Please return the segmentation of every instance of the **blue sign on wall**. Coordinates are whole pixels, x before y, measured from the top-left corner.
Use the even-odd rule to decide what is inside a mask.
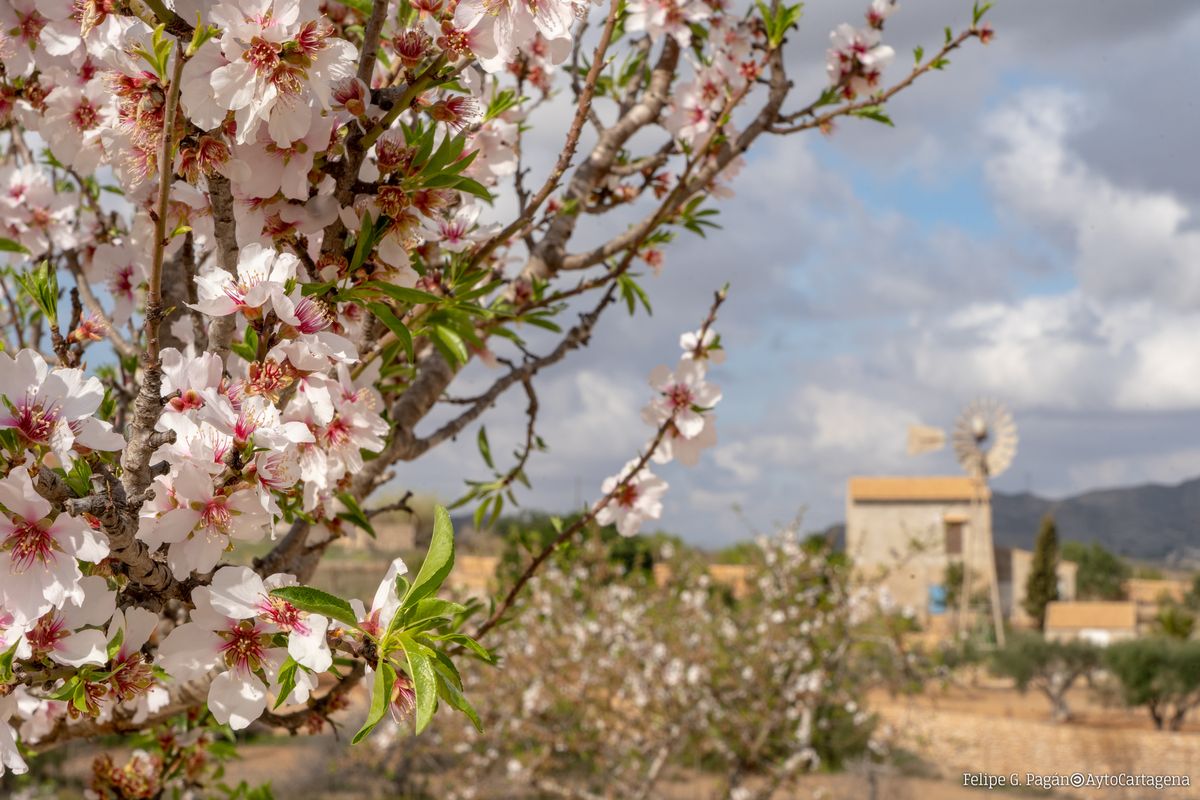
[[[946,587],[943,585],[931,585],[929,589],[928,610],[931,615],[946,614]]]

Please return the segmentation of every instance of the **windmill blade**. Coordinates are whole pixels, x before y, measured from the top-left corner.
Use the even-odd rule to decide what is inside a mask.
[[[945,447],[946,435],[945,431],[938,427],[916,424],[908,426],[907,451],[909,455],[918,455],[937,451]]]
[[[968,405],[957,420],[953,435],[953,442],[956,455],[964,470],[973,477],[987,479],[999,475],[1010,465],[1016,453],[1017,441],[1016,426],[1011,414],[1004,406],[995,400],[985,399],[975,401]]]

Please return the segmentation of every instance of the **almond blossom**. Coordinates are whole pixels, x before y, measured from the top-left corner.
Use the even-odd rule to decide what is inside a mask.
[[[882,44],[880,31],[872,27],[863,31],[843,22],[830,35],[831,44],[826,59],[828,77],[830,85],[842,88],[843,95],[849,100],[873,92],[878,86],[883,70],[895,55],[894,50],[889,46]]]
[[[296,278],[299,262],[296,256],[254,243],[242,248],[238,261],[236,278],[222,269],[214,268],[197,276],[196,281],[200,300],[190,306],[198,311],[213,316],[223,316],[241,311],[248,316],[257,316],[261,308],[270,301],[276,309],[283,304],[286,296],[286,284]]]
[[[0,696],[0,776],[4,775],[6,771],[10,771],[14,774],[20,775],[28,772],[28,767],[22,756],[17,743],[16,733],[10,721],[18,711],[18,695],[14,694]]]
[[[302,666],[318,673],[327,670],[333,661],[325,635],[329,625],[328,617],[299,611],[294,605],[269,593],[275,588],[298,585],[293,575],[275,574],[264,579],[248,567],[224,567],[216,572],[212,580],[210,600],[214,609],[232,619],[257,619],[288,635],[287,652]]]
[[[626,24],[627,31],[646,31],[654,42],[664,36],[672,36],[683,48],[690,44],[692,36],[690,24],[700,22],[709,18],[712,12],[709,6],[701,0],[632,0],[628,5],[629,15]]]
[[[190,118],[205,131],[219,126],[227,111],[233,112],[237,123],[237,142],[248,143],[264,122],[271,139],[284,149],[306,136],[312,124],[313,109],[329,109],[333,84],[353,75],[357,51],[347,40],[334,36],[332,28],[320,14],[315,0],[223,0],[209,9],[209,17],[223,32],[219,40],[207,42],[185,67],[181,101]]]
[[[109,589],[105,578],[97,576],[85,576],[79,582],[80,598],[44,615],[25,636],[35,658],[47,657],[61,665],[78,666],[85,664],[104,664],[108,661],[106,636],[104,631],[95,627],[107,624],[115,610],[115,592]]]
[[[227,724],[235,730],[243,729],[265,712],[269,691],[287,654],[287,650],[270,644],[275,627],[255,617],[231,617],[213,607],[213,591],[202,585],[193,590],[190,620],[172,630],[159,648],[159,663],[174,680],[182,683],[198,678],[215,669],[221,670],[209,686],[207,698],[210,711],[221,724]]]
[[[668,488],[668,483],[652,474],[645,466],[638,468],[639,460],[635,459],[627,463],[620,473],[605,480],[600,488],[609,501],[598,510],[595,517],[597,523],[603,525],[615,524],[618,533],[627,537],[636,535],[646,520],[660,518],[663,509],[662,498]]]
[[[455,9],[454,24],[469,36],[470,46],[483,68],[489,72],[500,72],[511,61],[519,49],[529,43],[537,33],[550,40],[568,38],[574,17],[574,3],[561,0],[500,0],[494,3],[487,0],[461,0]]]
[[[52,506],[35,491],[26,466],[17,466],[0,483],[0,502],[7,511],[0,518],[0,606],[19,622],[35,620],[52,609],[62,609],[67,602],[81,603],[84,597],[78,560],[97,563],[109,552],[108,544],[82,520],[60,513],[51,518]]]
[[[193,571],[206,572],[211,570],[230,543],[231,538],[243,541],[257,541],[263,537],[271,520],[254,488],[214,488],[212,478],[188,463],[179,467],[174,475],[156,479],[163,496],[144,506],[138,536],[152,548],[168,544],[168,563],[177,580],[183,580]]]
[[[643,413],[644,418],[653,425],[661,424],[669,420],[677,432],[686,439],[698,436],[704,426],[703,411],[710,409],[721,400],[720,388],[705,381],[705,371],[701,362],[684,358],[673,371],[664,366],[659,366],[652,371],[649,382],[658,394],[646,408]]]
[[[427,242],[438,242],[445,251],[452,253],[460,253],[477,243],[486,240],[499,227],[495,225],[475,226],[481,210],[480,204],[470,202],[461,204],[447,218],[440,217],[422,224],[420,231]]]
[[[8,407],[8,413],[0,416],[0,428],[11,428],[32,446],[44,447],[56,455],[62,463],[68,464],[73,460],[72,449],[79,447],[95,450],[117,450],[124,446],[124,438],[113,432],[109,424],[94,417],[104,397],[103,387],[97,377],[86,377],[80,369],[50,368],[42,357],[32,349],[18,351],[16,358],[0,351],[0,392]]]

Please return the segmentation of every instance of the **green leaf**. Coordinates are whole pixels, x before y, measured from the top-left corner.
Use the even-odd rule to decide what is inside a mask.
[[[110,662],[117,655],[122,645],[125,632],[125,628],[118,628],[112,640],[107,643],[107,658]]]
[[[82,459],[76,459],[70,470],[64,473],[64,479],[73,492],[81,498],[91,493],[91,485],[92,471],[87,462]]]
[[[337,495],[337,499],[345,506],[346,510],[337,514],[338,518],[343,519],[366,531],[373,538],[377,538],[376,533],[367,516],[352,495],[343,491]]]
[[[398,318],[394,314],[386,304],[377,302],[371,302],[366,304],[369,311],[384,324],[394,334],[401,345],[405,350],[410,364],[415,361],[413,340],[411,332],[403,322]]]
[[[416,696],[415,730],[418,735],[427,727],[433,716],[437,706],[438,692],[437,676],[431,660],[422,650],[421,646],[408,637],[403,637],[402,644],[408,663],[408,668]]]
[[[57,274],[47,261],[42,261],[38,266],[25,273],[14,275],[23,290],[33,301],[42,313],[52,324],[57,325],[58,321],[57,309],[58,299],[58,289]]]
[[[478,447],[482,457],[489,468],[495,469],[486,432],[486,426],[481,426],[478,433],[477,438]]]
[[[914,62],[919,65],[923,58],[924,54],[924,48],[921,46],[917,46],[914,50]]]
[[[858,117],[872,120],[889,126],[894,127],[894,123],[884,111],[881,105],[873,105],[851,111],[852,115]]]
[[[12,682],[13,676],[12,666],[18,646],[21,644],[19,636],[17,641],[6,651],[0,655],[0,684]]]
[[[428,551],[420,569],[404,600],[405,607],[423,598],[434,594],[440,587],[453,568],[454,562],[454,552],[453,529],[447,509],[436,505],[434,513],[434,523],[432,537]]]
[[[397,302],[413,305],[428,304],[436,304],[444,300],[437,295],[413,288],[399,286],[381,281],[369,281],[363,284],[361,288],[379,291]]]
[[[633,277],[626,273],[618,276],[618,283],[622,297],[625,301],[630,315],[634,314],[638,301],[643,306],[648,315],[653,313],[646,293]]]
[[[366,737],[383,718],[386,713],[390,703],[392,691],[396,677],[394,669],[389,662],[381,659],[376,669],[370,706],[368,716],[362,727],[353,737],[352,744],[356,744]]]
[[[0,238],[0,252],[5,252],[25,254],[27,255],[31,253],[26,247],[13,240],[5,238]]]
[[[469,650],[476,656],[487,663],[492,664],[496,663],[495,657],[489,651],[468,635],[461,633],[455,632],[443,635],[439,638],[443,641],[459,645]]]
[[[433,325],[435,340],[451,362],[466,364],[469,359],[469,353],[461,336],[456,332],[448,327],[441,325]]]
[[[319,614],[358,628],[358,619],[352,607],[346,600],[318,589],[306,586],[288,586],[274,589],[271,594],[285,600],[301,610],[311,613]]]
[[[453,186],[460,191],[468,193],[478,197],[489,204],[493,203],[493,196],[482,184],[470,178],[464,177],[460,177]]]
[[[351,262],[349,270],[352,273],[361,267],[370,252],[370,245],[373,234],[374,222],[368,212],[364,211],[361,220],[360,229],[357,234],[355,250]]]
[[[393,622],[400,621],[405,629],[416,627],[423,622],[440,619],[451,620],[457,615],[465,611],[466,607],[458,603],[434,597],[427,597],[407,607],[405,613],[396,615]]]
[[[281,667],[277,679],[279,686],[276,701],[273,708],[277,709],[284,703],[289,695],[294,691],[296,684],[296,675],[299,664],[289,655]]]

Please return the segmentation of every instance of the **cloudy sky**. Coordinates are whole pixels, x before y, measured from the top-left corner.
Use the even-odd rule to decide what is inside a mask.
[[[550,452],[536,456],[528,469],[536,488],[523,496],[526,506],[562,511],[596,496],[601,479],[617,470],[648,436],[637,414],[647,397],[646,372],[677,355],[676,338],[702,318],[712,290],[729,280],[733,290],[719,325],[729,358],[713,375],[725,392],[718,412],[720,444],[692,471],[673,464],[660,472],[671,483],[661,527],[702,545],[721,545],[791,518],[804,506],[812,528],[840,519],[849,475],[956,471],[947,452],[913,459],[904,453],[906,426],[917,421],[948,426],[963,403],[986,394],[1011,406],[1022,434],[1017,460],[996,486],[1057,496],[1097,487],[1182,480],[1200,474],[1200,180],[1194,153],[1200,126],[1191,53],[1200,37],[1200,4],[1162,0],[1151,3],[1001,0],[989,16],[998,33],[991,46],[972,45],[891,105],[895,130],[865,121],[844,122],[831,139],[818,134],[765,141],[734,184],[738,196],[720,205],[722,230],[704,240],[688,236],[670,247],[662,276],[646,278],[654,316],[612,314],[601,322],[594,346],[542,376],[543,427]],[[827,33],[838,21],[861,19],[859,0],[812,0],[791,47],[799,98],[818,92]],[[907,0],[889,24],[888,39],[900,54],[889,77],[906,70],[913,45],[937,45],[943,25],[961,26],[971,12],[966,0]],[[455,496],[463,474],[485,477],[471,435],[400,474],[400,482]],[[494,450],[503,454],[520,436],[523,397],[511,397],[488,423]]]

